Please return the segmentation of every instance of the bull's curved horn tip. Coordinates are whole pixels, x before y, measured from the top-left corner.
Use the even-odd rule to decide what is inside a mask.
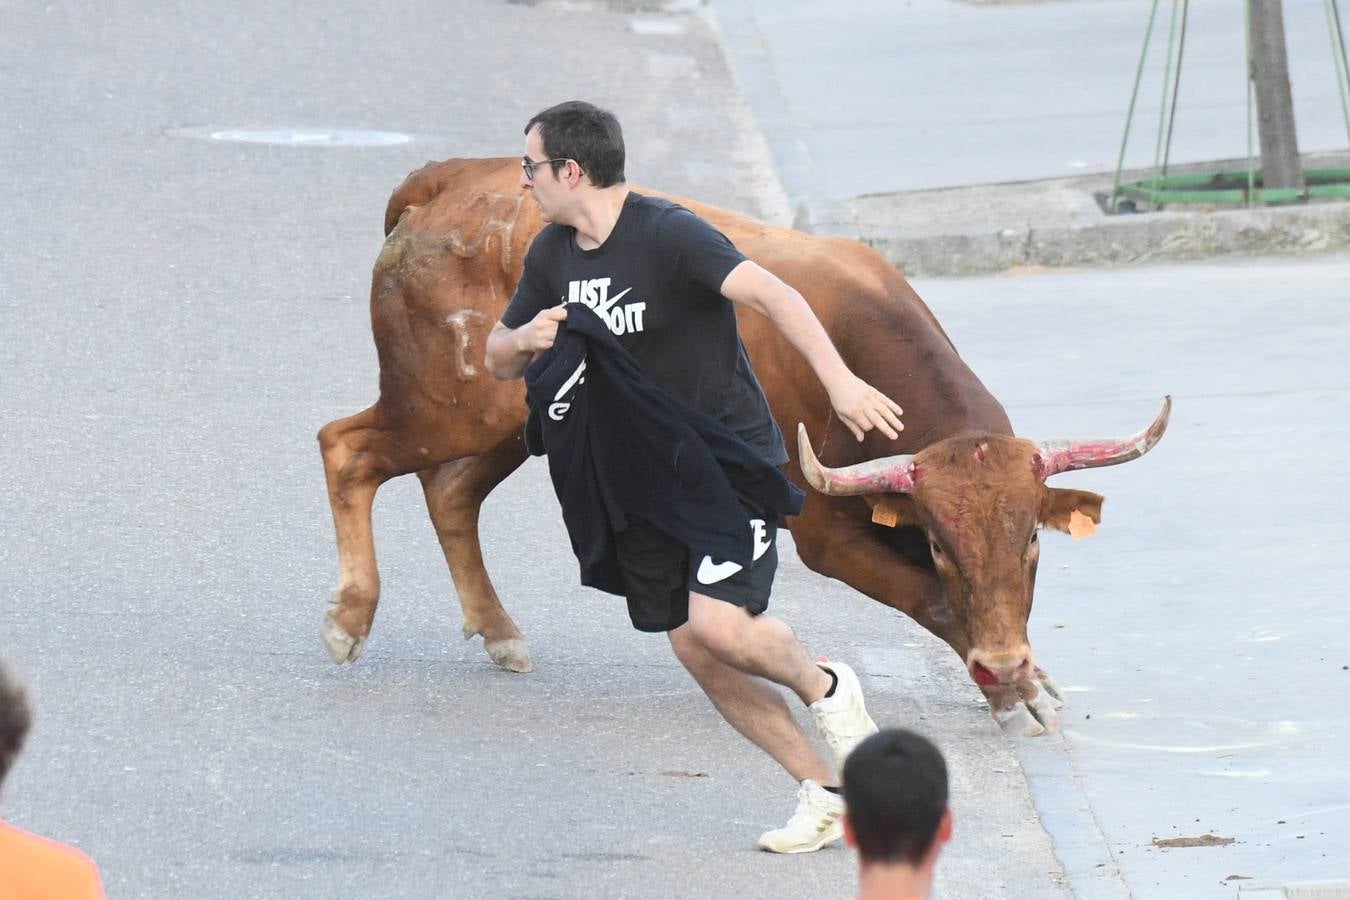
[[[798,438],[798,466],[811,486],[822,493],[829,493],[829,487],[820,469],[820,465],[810,441],[805,424],[799,421],[797,434]]]
[[[799,458],[806,458],[808,455],[814,457],[814,450],[810,442],[806,427],[804,423],[799,422],[797,430],[797,439],[799,454]]]
[[[1164,395],[1162,408],[1153,425],[1150,429],[1151,433],[1156,436],[1155,440],[1160,437],[1166,429],[1170,421],[1170,416],[1172,405],[1172,398],[1170,394]]]

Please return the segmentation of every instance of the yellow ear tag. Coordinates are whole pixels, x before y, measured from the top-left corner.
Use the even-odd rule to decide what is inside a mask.
[[[889,527],[896,527],[899,520],[899,514],[897,509],[883,500],[875,505],[872,510],[872,522]]]
[[[1097,527],[1091,518],[1076,509],[1071,512],[1068,530],[1070,535],[1076,540],[1082,540],[1092,535]]]

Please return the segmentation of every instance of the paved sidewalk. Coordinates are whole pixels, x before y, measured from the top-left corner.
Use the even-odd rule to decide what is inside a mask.
[[[712,0],[710,7],[732,66],[768,141],[798,228],[865,239],[911,275],[974,274],[1024,265],[1058,266],[1187,259],[1233,252],[1309,252],[1350,247],[1350,203],[1330,203],[1259,210],[1190,209],[1159,214],[1105,216],[1094,195],[1110,189],[1150,8],[1138,0],[1070,0],[1032,4],[911,0],[899,5],[850,0],[824,4],[787,0]],[[1193,163],[1246,158],[1242,17],[1227,4],[1191,4],[1171,159],[1173,171]],[[1301,151],[1323,162],[1348,146],[1322,3],[1290,0],[1284,10]],[[1125,160],[1127,169],[1148,169],[1154,160],[1167,33],[1167,7],[1160,8]]]

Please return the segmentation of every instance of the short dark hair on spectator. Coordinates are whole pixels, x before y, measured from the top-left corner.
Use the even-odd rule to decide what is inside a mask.
[[[4,780],[14,760],[20,752],[31,723],[31,714],[23,687],[4,664],[0,661],[0,784]]]
[[[842,792],[860,855],[865,862],[902,862],[917,866],[931,848],[948,804],[948,783],[946,766],[940,751],[927,739],[913,732],[900,729],[888,729],[871,736],[858,745],[846,759],[842,774]]]
[[[546,155],[550,159],[573,159],[596,187],[607,187],[625,182],[625,147],[620,125],[614,114],[583,101],[567,101],[537,113],[527,124],[524,130],[527,135],[535,125],[539,125]],[[552,163],[554,173],[560,169],[561,163]]]

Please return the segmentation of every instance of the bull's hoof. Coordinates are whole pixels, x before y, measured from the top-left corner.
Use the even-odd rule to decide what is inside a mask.
[[[1042,669],[1036,668],[1036,678],[1044,692],[1046,692],[1052,700],[1054,709],[1062,709],[1066,704],[1062,693],[1054,681]]]
[[[994,717],[1004,732],[1011,737],[1034,737],[1044,734],[1047,729],[1028,708],[1027,704],[1019,702],[1011,707],[993,712]]]
[[[352,637],[337,623],[330,613],[325,615],[321,628],[321,637],[334,662],[339,665],[350,662],[354,662],[360,655],[364,647],[366,637]]]
[[[527,673],[533,670],[527,643],[524,639],[509,639],[493,642],[485,642],[485,649],[494,663],[508,670],[519,673]]]
[[[1039,690],[1036,696],[1025,702],[1024,706],[1028,712],[1042,728],[1042,732],[1050,732],[1057,731],[1059,727],[1059,720],[1056,710],[1063,706],[1062,702],[1053,697],[1045,690]]]
[[[1051,679],[1041,670],[1037,668],[1034,679],[1014,685],[995,685],[984,689],[994,717],[1006,734],[1015,737],[1033,737],[1058,730],[1059,718],[1056,711],[1065,705],[1061,692]]]

